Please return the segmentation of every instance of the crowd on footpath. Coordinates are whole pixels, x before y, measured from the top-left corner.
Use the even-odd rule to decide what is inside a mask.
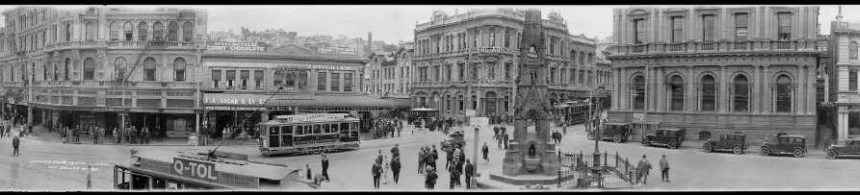
[[[63,139],[63,143],[73,143],[77,144],[81,143],[81,136],[88,136],[93,142],[93,144],[104,144],[108,139],[106,138],[112,138],[113,143],[118,144],[149,144],[155,138],[161,138],[164,136],[154,136],[153,130],[148,127],[144,127],[140,128],[133,125],[128,125],[124,128],[118,127],[113,128],[112,130],[90,125],[77,125],[73,127],[69,127],[61,125],[56,128]],[[55,128],[48,128],[49,130]]]
[[[502,149],[507,150],[509,144],[510,136],[504,126],[494,126],[493,129],[494,130],[494,134],[493,139],[497,140],[497,145],[499,149]]]
[[[239,125],[229,125],[222,128],[221,135],[221,140],[234,139],[249,139],[247,138],[257,139],[259,136],[259,127],[243,127],[245,128],[236,127]],[[209,134],[210,137],[215,137],[214,132]]]
[[[401,137],[402,129],[403,131],[404,126],[403,122],[397,119],[393,118],[380,118],[382,119],[377,119],[371,122],[371,131],[370,131],[373,135],[373,139],[386,138]]]
[[[471,178],[477,173],[471,160],[466,158],[464,151],[460,146],[454,146],[443,152],[446,152],[446,158],[445,167],[440,168],[437,164],[439,157],[438,150],[434,144],[420,148],[418,154],[418,175],[422,175],[424,179],[424,185],[427,190],[434,190],[439,178],[437,171],[448,171],[450,176],[448,189],[453,189],[463,187],[463,181],[465,181],[465,189],[472,189]],[[402,166],[400,158],[399,144],[390,149],[390,157],[381,150],[378,151],[378,156],[374,159],[371,170],[373,178],[373,187],[378,190],[381,185],[387,185],[391,180],[395,184],[399,183],[400,174]],[[485,143],[483,157],[487,162],[487,148]]]

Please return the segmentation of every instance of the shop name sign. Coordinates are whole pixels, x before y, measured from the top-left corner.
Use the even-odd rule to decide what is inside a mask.
[[[314,69],[334,70],[353,70],[357,69],[354,67],[344,66],[340,66],[322,65],[311,65],[311,68]]]
[[[193,160],[189,159],[177,158],[173,158],[173,173],[180,176],[206,180],[217,182],[218,180],[216,171],[214,163],[198,161]]]
[[[344,114],[306,114],[306,115],[284,116],[281,118],[277,118],[283,122],[287,123],[291,122],[312,121],[328,121],[339,120],[344,118]]]
[[[262,52],[266,51],[266,48],[261,46],[257,43],[253,42],[214,42],[207,45],[207,50],[216,51],[255,51]]]
[[[267,99],[261,98],[205,98],[205,103],[210,104],[224,104],[243,105],[264,105],[266,100]]]

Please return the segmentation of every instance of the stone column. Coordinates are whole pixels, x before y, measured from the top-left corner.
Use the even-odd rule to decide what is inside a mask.
[[[795,89],[792,93],[796,95],[792,100],[795,113],[800,114],[805,113],[805,106],[806,94],[804,94],[806,91],[806,87],[805,83],[807,82],[806,74],[804,72],[805,67],[802,65],[798,65],[797,70],[799,79],[794,83],[797,83]]]
[[[754,81],[753,90],[753,94],[752,113],[757,114],[759,114],[761,109],[762,105],[765,101],[763,101],[762,95],[760,87],[762,84],[764,80],[761,75],[760,66],[754,65],[753,64],[754,72],[754,76],[753,83]]]
[[[847,138],[848,126],[847,121],[848,123],[848,113],[843,110],[847,107],[843,106],[840,106],[838,110],[837,125],[838,123],[837,130],[837,139],[840,140],[844,140]]]
[[[619,69],[621,68],[615,68],[613,72],[616,83],[614,84],[613,85],[612,95],[611,99],[612,101],[612,105],[611,110],[619,110],[618,103],[620,93],[619,89],[618,80],[620,78],[619,73]]]
[[[763,75],[762,79],[763,83],[762,84],[763,90],[762,88],[763,96],[763,108],[762,112],[763,114],[767,114],[771,112],[771,109],[774,102],[771,98],[772,91],[771,88],[771,81],[769,80],[769,76],[768,65],[763,65],[762,75]]]
[[[646,92],[647,93],[649,98],[647,99],[648,107],[648,111],[655,111],[657,106],[656,103],[656,98],[657,100],[656,93],[657,89],[656,84],[657,84],[656,80],[657,76],[656,69],[651,67],[648,71],[649,75],[647,83],[648,81],[649,83],[648,88]]]
[[[691,66],[687,66],[688,76],[686,90],[685,110],[689,112],[694,112],[696,111],[698,106],[697,103],[698,98],[696,95],[696,89],[699,87],[694,84],[695,83],[699,83],[698,78],[699,79],[697,75],[694,75],[693,67]]]
[[[815,115],[816,113],[816,104],[817,100],[816,91],[816,84],[817,80],[815,76],[815,70],[816,72],[815,66],[807,66],[805,74],[807,75],[807,79],[808,81],[804,84],[807,85],[806,96],[807,94],[807,100],[805,101],[806,107],[806,114]]]
[[[619,97],[619,101],[617,105],[620,109],[618,110],[627,110],[629,103],[628,98],[629,100],[630,92],[629,93],[628,90],[630,86],[627,83],[627,79],[628,77],[626,68],[619,68],[618,81],[618,85]]]
[[[729,80],[726,70],[726,66],[721,64],[720,69],[721,69],[720,78],[718,81],[719,83],[719,87],[718,91],[719,95],[719,99],[717,102],[716,106],[718,106],[718,109],[719,113],[725,113],[729,110],[728,105],[730,100],[728,99],[729,97],[727,87],[728,89],[727,83]]]
[[[656,87],[657,85],[657,94],[656,92],[657,100],[656,98],[657,104],[657,108],[654,110],[660,111],[664,111],[668,110],[666,104],[667,100],[666,93],[667,92],[666,87],[664,80],[664,69],[665,68],[661,67],[657,69],[657,79],[656,77],[657,82]]]

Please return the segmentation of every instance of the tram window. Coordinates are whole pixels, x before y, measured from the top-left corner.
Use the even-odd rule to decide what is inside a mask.
[[[320,125],[313,125],[313,134],[320,134],[321,132],[321,130]]]
[[[293,130],[292,131],[292,126],[285,126],[281,128],[282,134],[292,134]]]
[[[349,123],[341,123],[340,126],[340,131],[343,132],[347,132],[349,129]]]
[[[269,127],[269,135],[277,135],[279,130],[279,128],[277,127]]]
[[[157,178],[153,178],[153,189],[165,189],[166,187],[166,181],[162,179]]]
[[[329,125],[331,126],[331,133],[339,133],[339,131],[338,124],[333,124]]]
[[[325,124],[321,125],[323,130],[322,133],[330,133],[330,129],[329,125]]]
[[[307,125],[303,126],[304,128],[303,132],[307,135],[307,134],[311,134],[311,126]]]

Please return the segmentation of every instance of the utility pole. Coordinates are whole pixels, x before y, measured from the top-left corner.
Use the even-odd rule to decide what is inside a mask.
[[[34,68],[36,68],[33,66],[28,69],[25,68],[25,73],[29,76],[27,85],[28,89],[28,98],[27,103],[28,111],[27,126],[28,128],[32,128],[33,122],[33,109],[32,104],[34,100],[33,99],[33,82],[35,74]],[[25,66],[26,68],[26,63]]]

